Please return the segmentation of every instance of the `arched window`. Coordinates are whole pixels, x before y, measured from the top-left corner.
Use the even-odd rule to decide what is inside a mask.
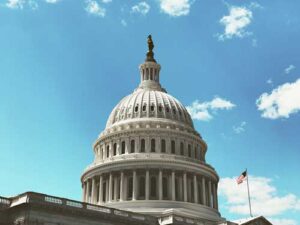
[[[188,144],[188,156],[191,157],[191,146],[192,145]]]
[[[153,80],[153,68],[150,68],[150,80]]]
[[[155,199],[157,194],[157,190],[156,177],[151,177],[150,184],[151,182],[150,194],[151,198]]]
[[[117,145],[118,144],[114,143],[113,148],[113,155],[115,156],[117,153]]]
[[[139,182],[139,199],[145,199],[145,177],[140,177]]]
[[[146,111],[146,104],[144,104],[142,108],[143,111]]]
[[[169,113],[169,107],[167,105],[166,110],[166,112]]]
[[[150,69],[146,68],[146,80],[150,79],[149,78],[149,70]]]
[[[130,153],[134,153],[135,151],[135,140],[131,140],[131,144]]]
[[[151,152],[155,152],[155,139],[151,139]]]
[[[106,157],[109,158],[109,149],[110,151],[109,145],[107,145],[106,150]]]
[[[162,112],[162,106],[160,104],[158,107],[159,112]]]
[[[197,148],[195,146],[194,151],[194,158],[197,159]]]
[[[121,148],[121,154],[125,154],[125,141],[122,141]]]
[[[152,112],[153,110],[154,112],[154,105],[152,104],[150,108]]]
[[[180,144],[180,154],[183,155],[184,155],[184,145],[182,141]]]
[[[145,139],[141,139],[141,147],[140,152],[145,152]]]
[[[174,154],[175,154],[175,142],[173,139],[171,142],[171,153]]]
[[[161,152],[164,153],[166,152],[166,143],[165,139],[162,139],[161,142]]]
[[[163,183],[163,199],[168,199],[168,181],[167,177],[163,177],[163,181],[162,179]]]
[[[138,112],[138,103],[135,107],[135,112]]]

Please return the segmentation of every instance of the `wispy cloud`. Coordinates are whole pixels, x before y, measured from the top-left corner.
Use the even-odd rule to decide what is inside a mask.
[[[272,85],[273,84],[273,80],[270,78],[265,82],[268,84]]]
[[[46,3],[55,4],[59,2],[60,1],[62,0],[45,0]]]
[[[123,26],[127,26],[127,22],[123,19],[122,18],[121,23]]]
[[[14,9],[23,9],[26,2],[25,0],[8,0],[5,5],[9,8]]]
[[[235,104],[225,99],[223,99],[219,97],[215,97],[214,99],[208,102],[200,102],[197,100],[192,103],[192,105],[188,106],[187,105],[187,109],[193,119],[198,120],[204,121],[208,121],[212,119],[213,117],[213,113],[215,113],[220,110],[229,110],[236,106],[235,105]]]
[[[290,64],[287,68],[286,67],[284,71],[286,75],[287,74],[288,74],[293,71],[296,67],[295,66],[291,64],[291,66]]]
[[[21,9],[21,10],[26,7],[28,7],[30,9],[34,10],[38,9],[38,5],[37,1],[33,0],[7,0],[7,2],[5,4],[6,7],[12,9]]]
[[[94,0],[86,0],[86,4],[87,4],[85,9],[89,14],[101,17],[105,17],[106,13],[106,9],[100,6],[98,2]]]
[[[102,0],[103,3],[108,3],[112,2],[112,0]]]
[[[245,30],[252,21],[253,16],[252,12],[249,8],[245,7],[234,6],[230,6],[229,9],[229,15],[224,16],[220,19],[219,23],[224,26],[224,32],[221,34],[217,35],[219,40],[223,40],[230,39],[234,37],[237,37],[242,38],[246,36],[251,34],[252,33]]]
[[[244,121],[243,121],[237,126],[233,126],[233,129],[234,133],[239,134],[245,132],[245,127],[247,123]]]
[[[171,16],[177,17],[180,16],[188,15],[190,11],[191,4],[192,4],[190,0],[159,0],[160,2],[160,7],[161,11]]]
[[[262,111],[262,117],[270,119],[287,118],[292,114],[300,111],[300,78],[293,83],[286,83],[279,86],[275,89],[269,94],[268,93],[264,93],[256,100],[256,104],[258,108],[258,110]]]
[[[228,11],[229,14],[222,17],[219,21],[219,22],[223,27],[224,25],[224,32],[220,34],[217,34],[216,37],[221,41],[223,41],[227,39],[231,39],[235,37],[240,38],[242,38],[253,34],[253,33],[247,30],[248,26],[252,23],[253,19],[253,10],[258,9],[262,9],[263,7],[257,3],[256,2],[252,2],[247,6],[235,6],[227,4],[226,4],[228,8],[229,12]],[[252,45],[253,47],[257,47],[257,39],[253,37],[252,41]]]
[[[251,195],[252,204],[252,210],[254,215],[263,215],[268,217],[272,217],[273,223],[279,225],[286,224],[292,225],[293,220],[285,219],[279,219],[274,217],[278,216],[285,212],[293,210],[298,211],[300,210],[298,206],[300,202],[300,199],[295,195],[291,193],[281,196],[277,193],[277,189],[272,183],[272,179],[264,177],[250,176],[249,179]],[[222,178],[219,183],[219,194],[225,198],[227,203],[225,207],[229,212],[241,215],[248,215],[249,211],[247,190],[247,186],[246,181],[238,186],[236,182],[236,178]],[[286,223],[279,223],[284,222]]]
[[[133,6],[132,5],[131,12],[134,13],[138,13],[144,15],[145,15],[149,12],[150,8],[150,5],[145,2],[139,2],[139,3]]]
[[[295,220],[289,219],[281,219],[273,218],[269,218],[269,219],[273,225],[297,225],[297,222]]]

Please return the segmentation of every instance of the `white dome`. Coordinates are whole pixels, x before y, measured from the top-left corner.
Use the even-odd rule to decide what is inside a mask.
[[[147,118],[151,118],[151,120],[159,119],[170,120],[174,120],[188,126],[193,127],[193,123],[189,114],[185,107],[175,98],[167,93],[163,90],[146,89],[139,88],[131,94],[123,98],[112,111],[107,122],[106,127],[107,128],[117,124],[123,123],[130,122],[130,120],[135,120]]]
[[[169,215],[173,215],[194,218],[197,224],[213,224],[210,222],[222,220],[218,211],[217,189],[219,177],[213,167],[206,163],[205,157],[207,149],[207,145],[198,132],[194,129],[192,120],[186,108],[175,98],[167,93],[165,89],[161,87],[159,80],[161,66],[154,60],[150,36],[146,61],[139,66],[141,81],[137,89],[131,94],[123,98],[112,111],[108,119],[105,130],[101,132],[94,144],[95,157],[93,163],[87,167],[81,178],[83,189],[83,201],[94,204],[103,205],[125,210],[143,213],[169,219]]]

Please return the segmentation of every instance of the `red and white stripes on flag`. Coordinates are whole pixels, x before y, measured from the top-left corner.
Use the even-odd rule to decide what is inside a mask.
[[[243,182],[247,176],[247,170],[245,170],[237,179],[237,184],[239,184],[243,183]]]

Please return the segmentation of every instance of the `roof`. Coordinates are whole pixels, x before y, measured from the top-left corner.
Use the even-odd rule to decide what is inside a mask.
[[[241,225],[252,224],[251,222],[258,220],[262,220],[268,224],[272,225],[273,224],[269,221],[263,216],[257,216],[255,217],[245,218],[233,221],[233,222],[238,224]]]

